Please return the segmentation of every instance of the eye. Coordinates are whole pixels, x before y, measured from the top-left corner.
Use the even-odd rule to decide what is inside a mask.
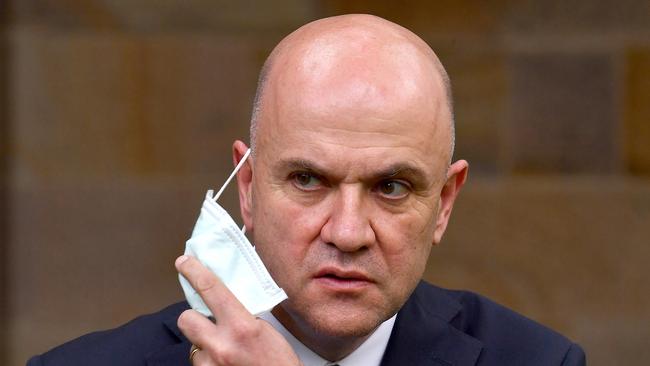
[[[379,194],[387,198],[394,199],[400,199],[406,197],[410,191],[410,187],[405,183],[400,181],[392,180],[387,180],[379,183],[377,190]]]
[[[298,188],[304,190],[314,190],[322,185],[322,181],[318,177],[313,174],[309,172],[296,172],[298,173],[293,173],[291,177],[294,185]]]

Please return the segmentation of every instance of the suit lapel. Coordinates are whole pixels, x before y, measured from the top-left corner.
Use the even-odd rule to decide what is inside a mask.
[[[482,343],[478,340],[453,327],[450,322],[458,313],[461,309],[461,305],[441,290],[421,283],[398,314],[381,366],[418,365],[459,366],[470,366],[475,365],[482,349]]]
[[[146,364],[149,366],[190,366],[189,357],[189,353],[191,345],[185,336],[180,331],[176,323],[180,312],[172,314],[162,321],[164,325],[175,337],[178,342],[166,346],[159,350],[151,353],[146,356]],[[182,311],[189,307],[187,306],[180,310]]]

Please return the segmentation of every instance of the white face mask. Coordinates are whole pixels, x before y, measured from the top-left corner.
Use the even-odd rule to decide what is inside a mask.
[[[197,258],[200,262],[217,275],[220,279],[246,308],[254,316],[270,310],[276,305],[287,298],[285,292],[277,286],[254,249],[252,245],[244,235],[245,227],[240,231],[233,219],[228,214],[216,201],[251,153],[249,149],[225,183],[214,197],[212,189],[208,191],[190,239],[186,243],[185,254]],[[179,279],[187,300],[192,308],[206,316],[212,316],[211,312],[198,294],[184,277],[179,274]]]

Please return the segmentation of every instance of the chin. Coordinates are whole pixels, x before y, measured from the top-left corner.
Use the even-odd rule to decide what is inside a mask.
[[[318,333],[329,337],[344,338],[352,338],[365,337],[374,331],[381,323],[392,315],[388,314],[383,314],[387,311],[380,311],[353,305],[351,306],[333,306],[307,309],[309,310],[301,316],[310,327]]]

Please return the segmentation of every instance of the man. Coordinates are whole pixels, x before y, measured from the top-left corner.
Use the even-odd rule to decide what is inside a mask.
[[[441,241],[455,200],[467,176],[468,163],[462,160],[452,163],[453,141],[453,115],[449,84],[444,68],[426,43],[406,29],[382,19],[365,15],[349,15],[324,19],[307,24],[284,39],[273,51],[262,70],[251,126],[251,157],[238,174],[240,209],[245,224],[268,271],[289,297],[261,319],[252,316],[216,277],[195,259],[184,255],[176,261],[176,269],[189,280],[215,316],[216,323],[179,303],[156,314],[143,317],[115,330],[88,335],[31,360],[29,365],[182,365],[189,361],[196,365],[329,365],[482,365],[584,365],[584,355],[580,347],[548,329],[472,293],[445,290],[420,282],[431,248]],[[236,164],[249,147],[239,140],[232,147]]]

